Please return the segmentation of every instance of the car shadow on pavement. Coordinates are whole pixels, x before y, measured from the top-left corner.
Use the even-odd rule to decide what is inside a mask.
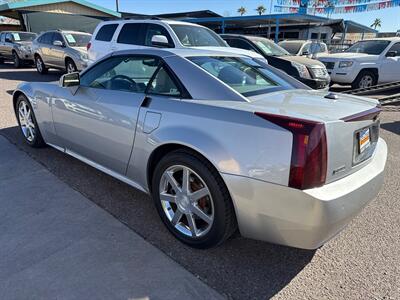
[[[388,123],[381,123],[381,125],[380,125],[382,129],[392,132],[396,134],[400,135],[400,121],[394,121],[396,122]]]
[[[35,68],[26,68],[26,67],[18,69],[14,69],[11,73],[10,70],[11,64],[0,64],[0,80],[13,80],[33,82],[50,82],[59,80],[59,79],[63,73],[59,71],[55,70],[50,70],[48,74],[42,75],[37,72]]]
[[[184,245],[178,241],[166,230],[159,217],[150,198],[143,193],[71,157],[52,148],[34,149],[29,147],[25,144],[17,127],[11,127],[0,130],[0,134],[4,136],[11,142],[34,159],[43,165],[60,179],[114,216],[163,252],[229,299],[268,299],[284,288],[313,258],[315,251],[296,249],[243,238],[237,235],[215,249],[201,250],[193,249]],[[52,197],[57,195],[48,195]]]

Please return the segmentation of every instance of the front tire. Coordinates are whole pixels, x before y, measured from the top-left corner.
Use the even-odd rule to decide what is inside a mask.
[[[72,59],[67,59],[66,62],[66,69],[67,73],[70,73],[77,72],[77,68],[76,65]]]
[[[374,72],[366,70],[362,71],[361,71],[352,84],[352,89],[356,89],[365,88],[371,87],[377,84],[378,79],[376,74]]]
[[[21,66],[21,60],[16,52],[13,52],[13,59],[14,67],[16,68],[20,68]]]
[[[155,169],[152,181],[152,193],[156,208],[162,220],[170,232],[180,241],[194,248],[207,248],[214,247],[222,243],[236,231],[237,225],[233,205],[228,191],[220,175],[210,163],[195,153],[187,150],[178,150],[170,153],[161,159]]]
[[[43,75],[43,74],[47,74],[48,73],[48,69],[45,65],[42,59],[38,54],[35,58],[35,62],[36,68],[38,72],[39,73]]]
[[[32,147],[37,148],[45,146],[45,143],[40,132],[33,110],[31,105],[28,99],[24,95],[20,95],[17,100],[16,107],[15,109],[19,126],[24,138],[26,143]]]

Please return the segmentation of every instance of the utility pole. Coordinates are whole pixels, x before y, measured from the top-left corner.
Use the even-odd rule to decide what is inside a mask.
[[[119,0],[116,0],[116,11],[119,12]]]

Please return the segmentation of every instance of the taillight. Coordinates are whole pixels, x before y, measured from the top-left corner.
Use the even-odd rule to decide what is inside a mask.
[[[91,47],[91,42],[89,42],[86,47],[88,51]]]
[[[321,186],[326,182],[327,164],[327,144],[325,127],[323,123],[277,115],[264,113],[260,113],[256,112],[255,114],[260,117],[271,122],[292,132],[293,136],[293,141],[291,159],[291,163],[289,179],[289,186],[298,189],[307,189]]]

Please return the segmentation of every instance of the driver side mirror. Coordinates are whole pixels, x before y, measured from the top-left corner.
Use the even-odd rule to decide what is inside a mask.
[[[396,51],[388,51],[386,55],[386,57],[394,57],[398,56],[398,52]]]
[[[166,36],[162,35],[153,35],[151,41],[152,46],[165,48],[169,48],[170,46],[170,45]]]
[[[70,87],[79,86],[80,84],[80,73],[78,72],[72,72],[74,73],[70,73],[63,75],[60,79],[60,86],[63,87]]]
[[[59,40],[55,40],[53,43],[54,46],[63,47],[64,47],[64,43],[63,42]]]

